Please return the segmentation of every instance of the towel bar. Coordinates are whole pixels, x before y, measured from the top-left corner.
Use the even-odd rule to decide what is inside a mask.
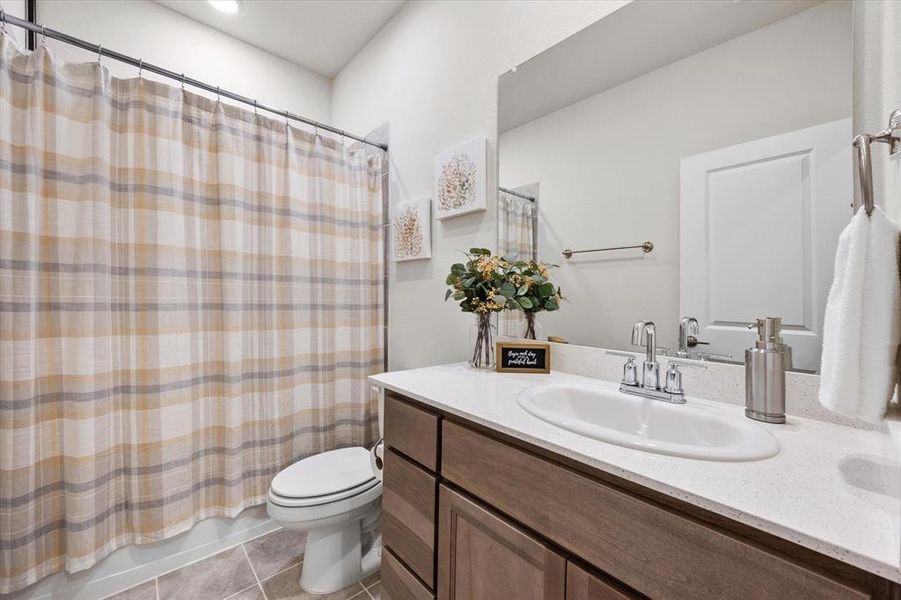
[[[571,258],[573,254],[611,251],[615,250],[636,249],[641,249],[644,253],[648,253],[652,251],[655,245],[650,241],[647,241],[641,244],[635,245],[603,248],[580,250],[575,250],[567,249],[562,251],[562,255],[567,259]]]

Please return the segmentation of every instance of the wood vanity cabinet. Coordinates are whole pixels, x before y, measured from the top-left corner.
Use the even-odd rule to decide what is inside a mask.
[[[637,600],[643,597],[617,583],[592,573],[572,562],[567,563],[566,600]]]
[[[390,448],[386,452],[384,470],[382,532],[385,542],[392,550],[427,587],[434,589],[435,519],[437,488],[437,477],[419,468]]]
[[[382,562],[383,595],[394,600],[426,600],[435,597],[435,558],[438,481],[438,455],[440,431],[440,416],[417,407],[398,395],[386,391],[384,432],[386,448],[384,458],[382,512],[381,528],[384,548]]]
[[[435,598],[430,590],[412,574],[395,555],[387,547],[383,549],[381,571],[382,596],[385,600],[389,599],[398,600],[431,600]]]
[[[901,600],[901,586],[788,541],[485,428],[439,412],[389,391],[385,408],[386,453],[383,506],[383,594],[395,600],[510,600],[622,600],[647,598],[673,600]]]
[[[385,401],[384,437],[387,445],[410,459],[429,471],[438,472],[439,424],[439,416],[418,408],[396,394],[387,391]]]

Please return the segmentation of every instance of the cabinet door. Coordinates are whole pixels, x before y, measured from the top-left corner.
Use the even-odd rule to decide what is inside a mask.
[[[632,592],[621,585],[600,578],[590,573],[574,563],[568,562],[567,567],[566,600],[636,600],[642,597],[636,593]]]
[[[505,519],[478,504],[442,485],[439,497],[439,578],[438,593],[441,600],[494,600],[502,598],[514,598],[518,600],[563,600],[565,593],[565,560],[546,545]]]

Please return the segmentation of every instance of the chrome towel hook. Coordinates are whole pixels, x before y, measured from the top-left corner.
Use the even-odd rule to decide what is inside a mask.
[[[892,111],[887,128],[875,134],[861,134],[854,137],[852,144],[857,150],[857,164],[861,203],[868,216],[872,215],[875,205],[873,189],[872,159],[870,146],[873,142],[888,143],[891,156],[901,151],[901,108]]]
[[[854,137],[852,145],[857,148],[857,155],[858,177],[862,205],[868,216],[872,214],[875,205],[873,195],[873,180],[871,158],[870,145],[872,138],[867,134],[862,134]]]

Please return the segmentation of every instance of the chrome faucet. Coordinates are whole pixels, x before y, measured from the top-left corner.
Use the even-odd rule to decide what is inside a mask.
[[[700,345],[708,345],[709,343],[698,340],[697,335],[699,335],[699,324],[696,318],[690,317],[683,317],[680,322],[679,329],[679,348],[675,356],[682,358],[694,358],[691,348]]]
[[[659,387],[659,364],[657,363],[656,328],[653,322],[637,321],[633,327],[631,343],[635,346],[645,345],[646,355],[642,368],[641,386],[655,389]]]
[[[633,327],[631,341],[633,345],[639,346],[644,345],[646,352],[645,359],[642,365],[640,378],[633,358],[629,358],[624,368],[620,391],[629,394],[675,403],[685,403],[684,391],[682,387],[682,377],[677,365],[671,362],[665,376],[665,383],[661,386],[660,377],[660,367],[657,361],[656,327],[653,322],[637,321]]]
[[[695,342],[699,333],[699,325],[697,320],[692,317],[683,317],[680,322],[679,329],[679,348],[677,354],[678,357],[689,358],[691,354],[689,348],[689,338],[693,337]]]

